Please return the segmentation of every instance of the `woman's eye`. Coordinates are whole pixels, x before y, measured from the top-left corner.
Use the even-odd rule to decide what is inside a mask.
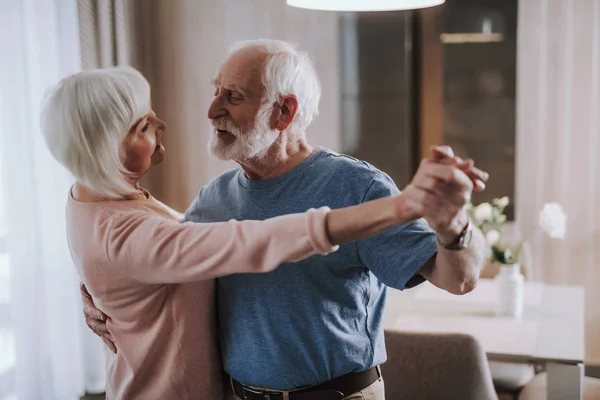
[[[145,133],[148,129],[149,125],[147,122],[142,129],[141,132]]]

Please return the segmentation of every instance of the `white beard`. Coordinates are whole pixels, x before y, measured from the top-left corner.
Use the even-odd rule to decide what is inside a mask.
[[[244,161],[253,158],[259,157],[275,142],[279,135],[279,131],[270,129],[268,118],[270,109],[270,106],[263,106],[258,112],[254,127],[247,132],[243,132],[227,117],[223,117],[212,121],[212,125],[217,129],[228,131],[236,137],[233,143],[228,143],[221,139],[218,133],[213,133],[209,142],[210,153],[221,160],[227,160]]]

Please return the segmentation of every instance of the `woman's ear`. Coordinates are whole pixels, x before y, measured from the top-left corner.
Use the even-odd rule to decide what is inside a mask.
[[[298,101],[294,95],[289,95],[279,99],[274,108],[275,112],[274,118],[275,120],[275,129],[279,131],[283,131],[287,129],[292,122],[294,118],[298,108]]]

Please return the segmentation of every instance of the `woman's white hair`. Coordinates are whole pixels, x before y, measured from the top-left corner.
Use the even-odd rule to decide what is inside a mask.
[[[295,117],[289,129],[293,133],[302,133],[310,124],[314,117],[318,115],[318,107],[321,95],[321,86],[313,62],[306,52],[285,41],[268,39],[240,41],[231,47],[230,54],[241,49],[255,48],[269,54],[264,70],[262,79],[266,92],[264,101],[270,104],[278,100],[283,96],[294,95],[298,102],[298,109]]]
[[[46,94],[42,110],[41,127],[46,143],[53,157],[73,174],[75,178],[99,195],[111,198],[120,198],[136,192],[136,188],[126,179],[129,174],[123,164],[123,142],[133,124],[149,112],[150,104],[150,88],[146,79],[136,70],[130,67],[114,67],[114,68],[90,70],[75,74],[63,79]]]

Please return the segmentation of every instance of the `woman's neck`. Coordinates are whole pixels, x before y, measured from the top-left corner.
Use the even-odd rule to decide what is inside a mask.
[[[141,188],[136,185],[136,187],[139,191],[139,193],[129,195],[120,199],[116,199],[98,195],[92,191],[87,187],[77,180],[72,189],[72,194],[75,200],[82,202],[97,202],[113,200],[120,200],[124,201],[129,200],[138,200],[150,198],[148,192]]]

